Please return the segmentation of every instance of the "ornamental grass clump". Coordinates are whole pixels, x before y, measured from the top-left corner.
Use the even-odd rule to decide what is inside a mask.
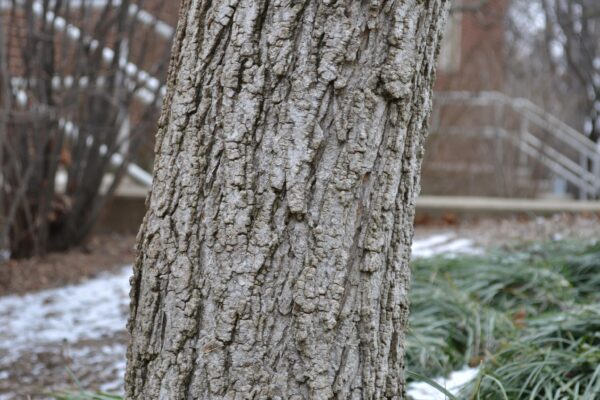
[[[445,375],[466,365],[480,366],[479,377],[458,397],[468,399],[571,399],[592,400],[600,398],[600,244],[562,241],[492,251],[483,256],[440,257],[416,260],[413,266],[411,327],[408,338],[409,343],[407,362],[414,376],[434,376]]]
[[[600,398],[600,302],[575,308],[567,312],[555,313],[531,319],[527,328],[512,342],[508,343],[486,361],[481,370],[480,377],[490,376],[495,379],[479,379],[464,391],[464,398],[476,398],[493,400],[501,398],[502,394],[506,393],[509,399],[531,399],[548,400],[559,399],[582,400],[594,400]]]

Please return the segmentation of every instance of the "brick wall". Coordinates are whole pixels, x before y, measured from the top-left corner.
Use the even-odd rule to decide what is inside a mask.
[[[485,137],[477,132],[477,128],[494,122],[493,110],[480,110],[466,109],[459,106],[442,108],[436,106],[432,123],[440,129],[433,129],[428,139],[422,175],[422,193],[432,195],[461,195],[498,196],[517,195],[518,191],[511,182],[505,182],[513,175],[512,166],[502,164],[504,160],[498,160],[496,155],[497,141]],[[502,91],[504,84],[504,40],[507,6],[508,0],[490,0],[476,11],[464,12],[451,17],[454,27],[450,26],[443,45],[442,59],[435,88],[439,91],[449,90],[470,91],[495,90]],[[454,2],[457,7],[479,4],[480,0],[465,0]],[[465,136],[449,133],[449,127],[464,127]]]
[[[15,12],[11,12],[4,10],[6,11],[1,11],[3,24],[4,26],[0,27],[2,30],[6,41],[9,70],[11,75],[21,76],[24,66],[23,57],[23,48],[25,40],[26,24],[26,19],[24,13],[20,10],[16,10]]]
[[[152,13],[162,20],[174,27],[176,26],[178,20],[180,4],[180,0],[146,0],[143,5],[144,9]]]
[[[460,25],[460,33],[459,37],[460,45],[456,45],[454,50],[460,52],[458,68],[453,71],[445,71],[441,67],[439,71],[436,86],[436,90],[501,90],[504,82],[504,38],[506,13],[508,0],[490,0],[477,11],[464,12],[454,18],[454,22],[459,21]],[[476,4],[480,0],[463,0],[462,5]],[[457,6],[461,6],[461,2],[456,2]],[[448,44],[447,40],[444,44]]]

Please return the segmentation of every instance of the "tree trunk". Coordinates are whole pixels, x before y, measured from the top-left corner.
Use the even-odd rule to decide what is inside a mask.
[[[130,330],[126,384],[126,399],[400,399],[404,397],[404,341],[408,312],[409,261],[413,218],[438,48],[449,0],[344,1],[326,0],[232,0],[226,1],[184,0],[169,75],[169,88],[157,134],[154,181],[138,243],[139,253],[132,280]]]

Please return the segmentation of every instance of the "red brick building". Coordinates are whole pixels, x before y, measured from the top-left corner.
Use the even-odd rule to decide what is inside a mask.
[[[493,90],[502,90],[504,78],[504,50],[506,15],[509,0],[491,0],[487,1],[475,0],[459,0],[454,3],[454,11],[449,18],[445,36],[441,49],[436,90],[466,90],[470,91]]]
[[[503,91],[505,70],[504,49],[506,19],[508,0],[463,0],[455,2],[453,12],[449,18],[445,37],[441,48],[436,86],[437,95],[434,99],[434,112],[431,119],[431,132],[428,139],[425,159],[423,164],[422,193],[430,195],[459,195],[504,196],[509,195],[499,181],[498,171],[495,164],[491,162],[495,143],[475,132],[467,135],[451,134],[452,127],[482,124],[494,116],[490,110],[478,110],[476,114],[460,105],[454,106],[442,105],[437,100],[445,91],[466,91],[475,93],[483,91]]]

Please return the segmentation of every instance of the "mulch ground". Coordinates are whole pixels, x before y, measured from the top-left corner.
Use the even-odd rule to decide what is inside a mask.
[[[125,265],[133,263],[134,256],[135,235],[125,235],[113,234],[111,235],[97,235],[90,238],[85,245],[73,249],[64,253],[53,253],[42,257],[20,260],[11,260],[0,265],[0,296],[11,294],[21,294],[73,284],[92,278],[105,271],[114,271]]]
[[[10,368],[1,362],[2,358],[0,352],[0,399],[21,400],[44,400],[55,399],[51,394],[64,390],[77,391],[78,387],[96,391],[100,390],[112,393],[122,392],[123,378],[125,367],[125,351],[128,339],[126,332],[119,332],[109,338],[90,340],[83,340],[73,343],[64,342],[56,346],[37,349],[24,353],[17,359],[10,362]]]
[[[553,215],[549,217],[525,216],[497,219],[490,218],[462,221],[456,218],[447,218],[424,224],[417,224],[415,231],[417,238],[441,232],[453,232],[456,236],[473,240],[475,244],[484,247],[494,247],[508,245],[515,245],[532,242],[540,242],[565,239],[572,240],[600,240],[600,215],[593,213],[582,213],[578,214],[565,213]]]

